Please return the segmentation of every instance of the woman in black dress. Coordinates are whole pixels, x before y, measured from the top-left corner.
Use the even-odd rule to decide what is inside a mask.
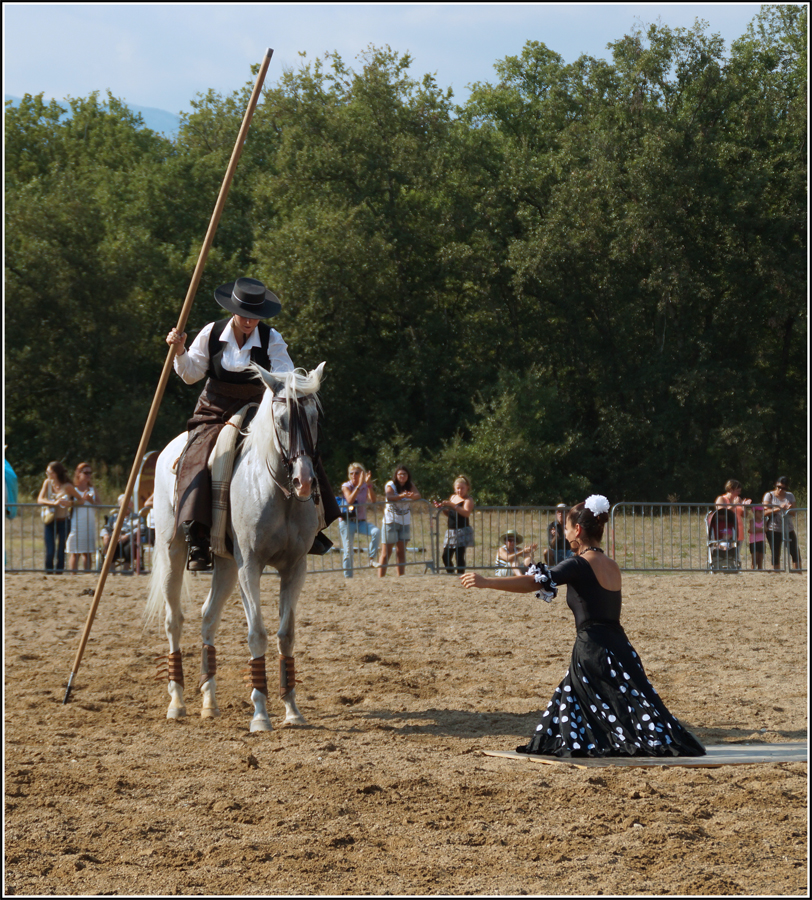
[[[616,563],[604,555],[600,545],[610,506],[606,498],[595,494],[569,511],[564,535],[576,555],[549,569],[543,565],[532,566],[526,575],[491,579],[471,572],[460,577],[464,587],[490,588],[520,593],[535,592],[549,603],[557,594],[557,585],[567,584],[567,603],[575,617],[577,635],[569,669],[547,706],[529,744],[517,748],[517,752],[562,757],[644,756],[704,756],[704,746],[671,714],[647,678],[642,663],[620,624],[621,598],[621,573]]]

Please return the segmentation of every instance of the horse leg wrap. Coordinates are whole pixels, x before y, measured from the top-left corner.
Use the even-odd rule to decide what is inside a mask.
[[[199,683],[199,690],[204,685],[206,681],[213,677],[216,673],[217,669],[216,658],[216,651],[214,646],[210,645],[204,644],[202,650],[201,667],[201,671]]]
[[[262,693],[267,697],[268,693],[265,663],[265,656],[256,658],[252,658],[249,663],[249,667],[243,679],[245,683],[250,683],[252,690],[257,690]]]
[[[289,657],[281,655],[279,656],[280,663],[280,698],[282,698],[296,685],[294,657]]]
[[[167,655],[156,657],[156,680],[161,680],[174,681],[184,688],[184,679],[182,665],[182,654],[179,649]],[[161,664],[165,661],[165,665]]]

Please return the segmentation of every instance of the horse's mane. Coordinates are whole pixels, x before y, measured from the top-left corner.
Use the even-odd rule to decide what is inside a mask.
[[[300,368],[280,373],[272,373],[255,363],[250,366],[265,385],[266,391],[256,415],[249,428],[244,447],[246,451],[255,443],[260,447],[274,446],[274,432],[273,415],[271,405],[275,394],[286,398],[289,413],[292,404],[298,404],[300,398],[313,395],[319,409],[321,409],[317,393],[320,387],[322,368],[318,367],[310,372]]]

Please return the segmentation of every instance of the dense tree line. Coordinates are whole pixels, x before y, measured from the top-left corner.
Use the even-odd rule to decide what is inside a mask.
[[[337,484],[351,458],[377,465],[381,482],[397,460],[409,464],[424,493],[447,493],[457,472],[470,474],[479,503],[553,503],[597,488],[615,500],[708,500],[733,476],[755,493],[781,470],[801,481],[806,469],[806,71],[807,9],[776,5],[763,9],[730,50],[699,21],[692,30],[650,26],[610,43],[611,62],[583,56],[569,65],[539,41],[496,64],[497,81],[476,85],[462,108],[429,76],[413,78],[409,56],[370,47],[354,71],[336,55],[299,66],[263,92],[188,326],[192,333],[217,315],[212,288],[243,273],[261,278],[282,298],[284,310],[275,321],[298,364],[309,368],[325,359],[323,451]],[[31,96],[6,112],[6,443],[20,474],[40,473],[52,457],[130,466],[167,350],[162,338],[177,318],[250,92],[251,83],[227,98],[212,92],[193,101],[174,142],[153,133],[115,97],[70,100],[71,119],[59,122],[64,106]],[[171,379],[151,443],[160,447],[182,428],[199,391]]]

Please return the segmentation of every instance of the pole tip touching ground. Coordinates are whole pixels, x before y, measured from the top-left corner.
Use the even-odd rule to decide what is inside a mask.
[[[67,704],[72,687],[73,679],[74,675],[73,671],[70,675],[65,694],[63,701],[63,705]]]

